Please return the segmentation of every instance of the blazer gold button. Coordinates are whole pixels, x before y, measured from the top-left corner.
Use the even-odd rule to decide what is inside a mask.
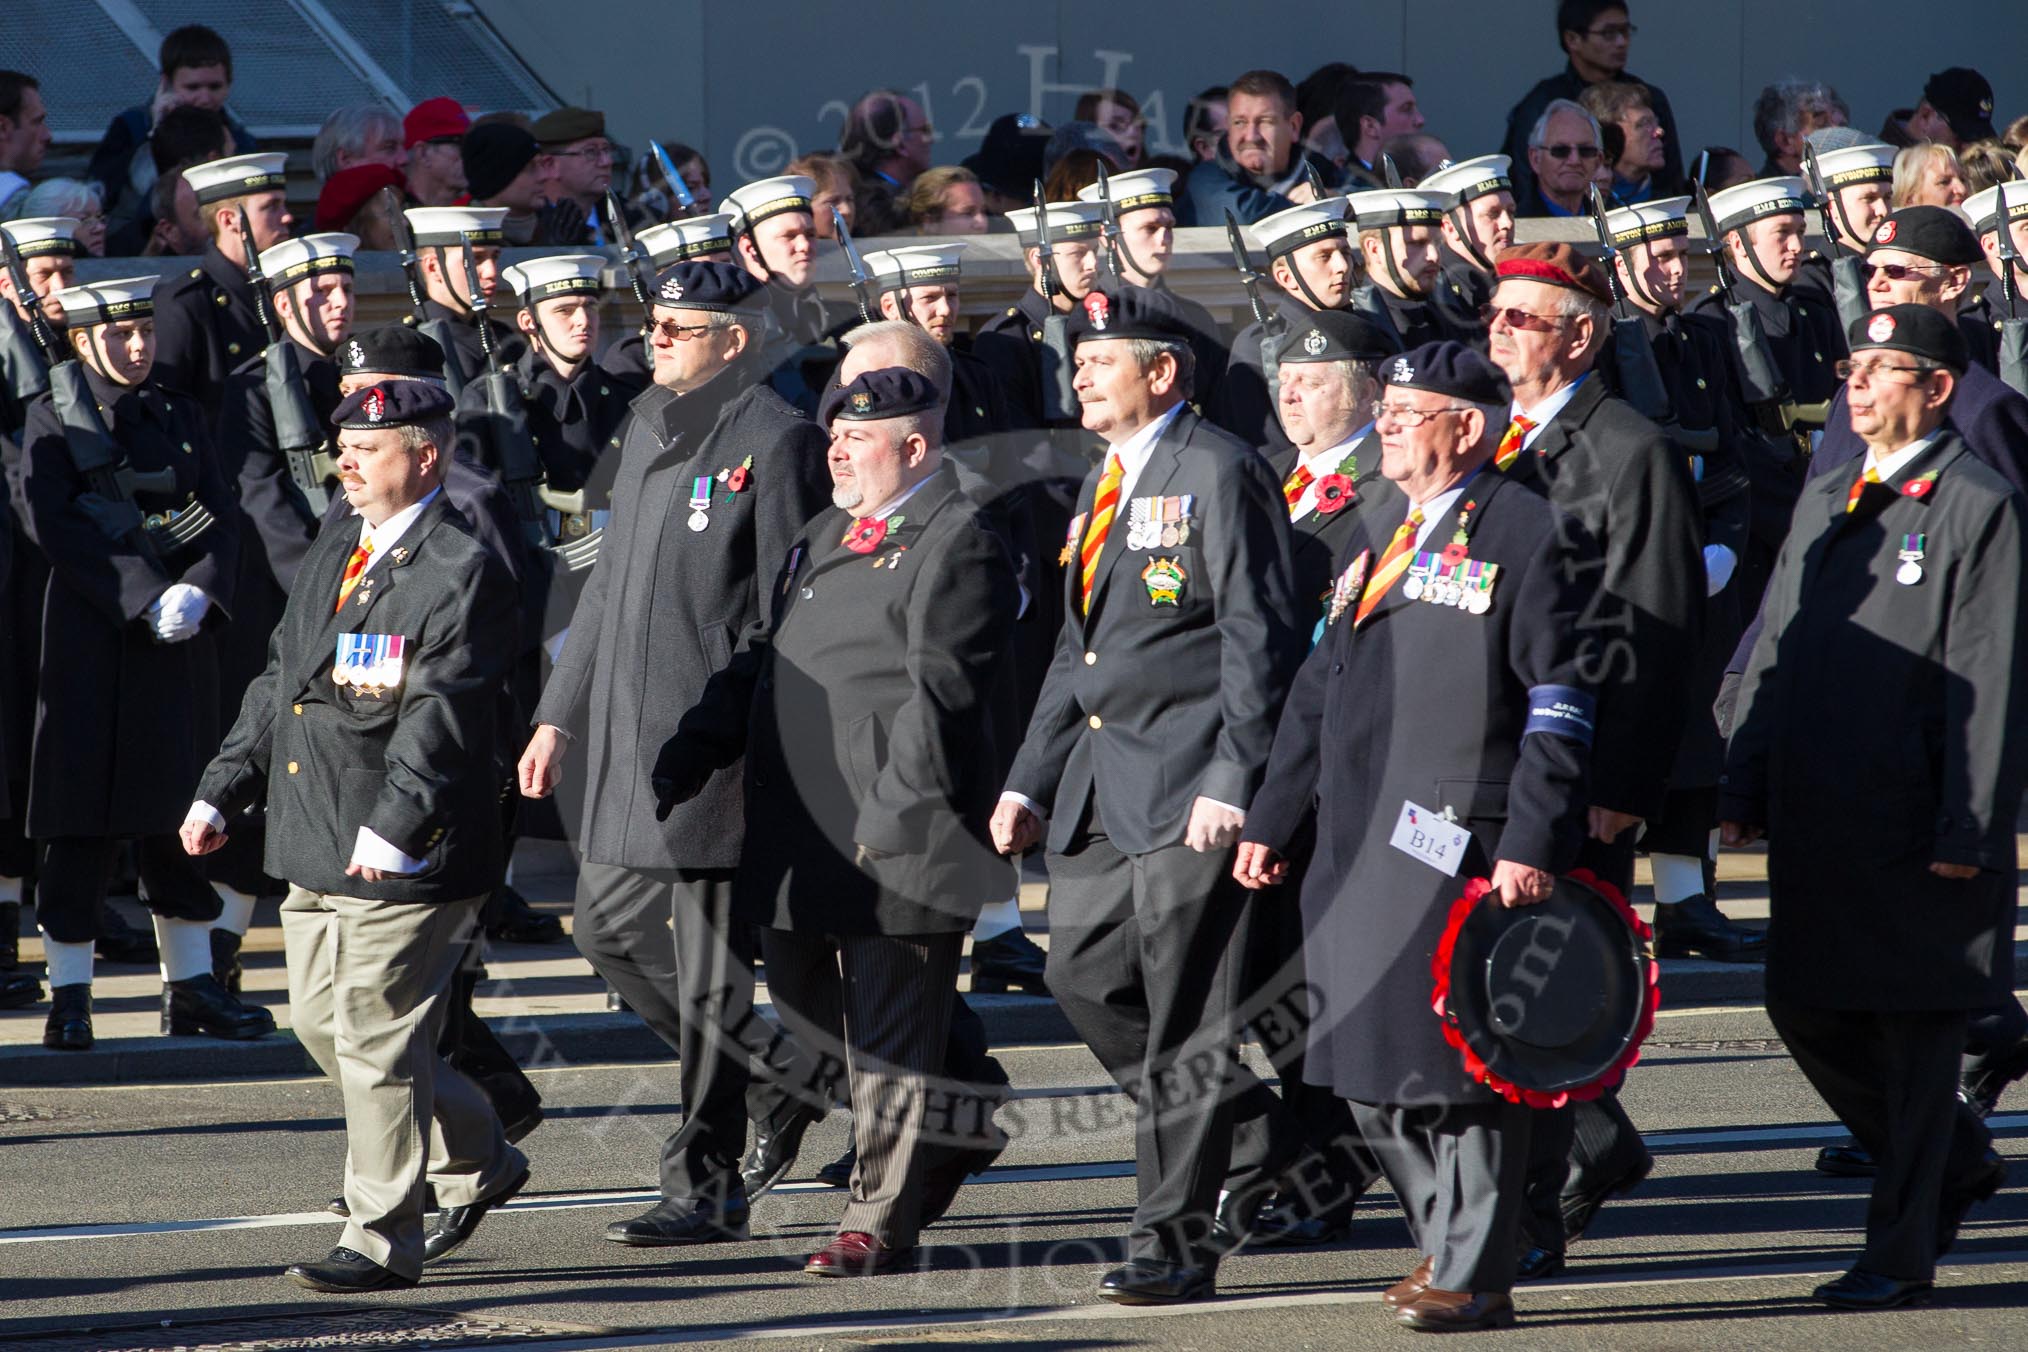
[[[1097,653],[1088,651],[1084,655],[1084,661],[1087,666],[1095,665],[1097,658]]]
[[[1091,715],[1088,719],[1088,725],[1091,729],[1096,730],[1102,728],[1102,721],[1100,717],[1096,715]]]
[[[303,711],[303,706],[299,703],[293,704],[293,713],[297,716],[301,716]]]
[[[297,762],[292,760],[287,765],[287,772],[292,775],[297,774],[299,770],[299,766]]]

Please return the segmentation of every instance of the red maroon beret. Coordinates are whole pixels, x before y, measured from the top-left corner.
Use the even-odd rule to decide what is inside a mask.
[[[405,179],[400,171],[384,164],[367,164],[340,170],[327,179],[320,192],[314,215],[315,229],[319,231],[344,230],[375,194],[390,186],[405,191]]]
[[[423,142],[437,140],[459,140],[470,129],[471,119],[457,99],[440,96],[423,101],[410,110],[403,121],[404,147],[411,149]]]
[[[1567,243],[1540,242],[1512,246],[1500,252],[1496,264],[1496,274],[1500,279],[1513,278],[1536,281],[1580,291],[1605,304],[1611,304],[1612,297],[1606,277],[1597,263]]]

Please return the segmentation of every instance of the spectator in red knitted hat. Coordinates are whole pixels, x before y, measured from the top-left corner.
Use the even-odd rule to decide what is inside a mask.
[[[340,170],[325,181],[317,202],[314,221],[316,231],[344,231],[358,236],[362,250],[391,250],[396,247],[389,217],[389,198],[384,190],[392,186],[398,198],[406,187],[401,171],[383,164],[366,164]]]
[[[407,189],[412,204],[429,207],[457,205],[467,201],[467,180],[460,150],[462,139],[472,124],[469,116],[455,98],[437,97],[423,101],[410,110],[403,122],[403,140],[410,157],[407,167]]]

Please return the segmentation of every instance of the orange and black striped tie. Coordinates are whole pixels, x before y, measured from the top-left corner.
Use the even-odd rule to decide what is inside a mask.
[[[1365,620],[1410,563],[1418,533],[1424,519],[1420,509],[1416,507],[1397,530],[1368,581],[1359,601],[1354,618],[1354,629]]]
[[[1515,414],[1496,451],[1496,468],[1506,471],[1520,455],[1527,434],[1535,428],[1537,423],[1523,415]]]
[[[372,552],[372,541],[370,535],[363,539],[349,558],[343,573],[334,613],[341,610],[366,569]]]
[[[1081,548],[1081,603],[1087,615],[1101,555],[1117,509],[1124,477],[1124,465],[1116,452],[1109,455],[1096,490],[1089,521]]]
[[[1867,485],[1884,482],[1874,466],[1869,463],[1860,477],[1851,485],[1844,511],[1848,514],[1855,510]]]
[[[1299,463],[1285,481],[1283,488],[1286,504],[1290,511],[1294,511],[1308,486],[1315,480],[1314,474],[1304,465]]]

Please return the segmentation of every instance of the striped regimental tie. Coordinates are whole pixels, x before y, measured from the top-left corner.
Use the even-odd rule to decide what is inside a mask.
[[[334,613],[341,610],[366,569],[372,553],[372,541],[369,535],[358,545],[349,558],[343,573]]]
[[[1424,520],[1420,508],[1415,508],[1397,530],[1368,581],[1362,594],[1354,618],[1354,629],[1365,620],[1410,563],[1417,535]]]
[[[1854,481],[1849,491],[1845,509],[1847,515],[1855,510],[1867,486],[1884,482],[1874,465],[1868,464],[1859,478]]]
[[[1526,437],[1538,424],[1523,415],[1516,414],[1499,443],[1496,454],[1496,468],[1503,471],[1508,470],[1520,454]]]
[[[1115,451],[1109,455],[1097,488],[1080,554],[1081,564],[1081,603],[1087,615],[1099,563],[1111,524],[1116,514],[1124,477],[1124,465]]]

